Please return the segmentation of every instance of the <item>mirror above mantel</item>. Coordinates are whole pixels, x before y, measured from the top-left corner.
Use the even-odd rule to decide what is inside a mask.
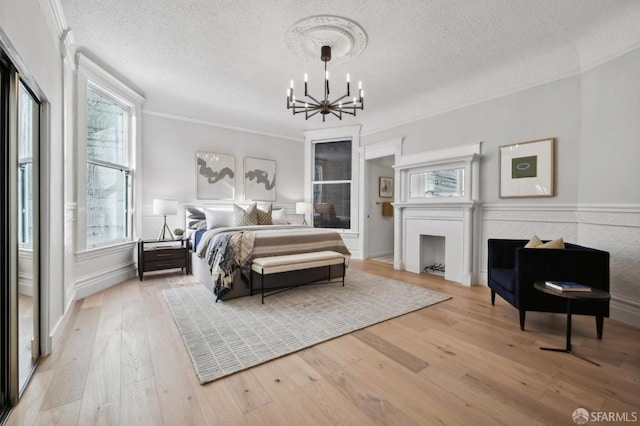
[[[452,197],[463,197],[465,188],[464,181],[464,167],[423,171],[409,174],[409,199]]]
[[[464,202],[477,201],[478,197],[479,163],[481,143],[427,152],[401,157],[394,167],[396,171],[396,178],[400,184],[399,196],[395,204],[412,204],[452,202]]]

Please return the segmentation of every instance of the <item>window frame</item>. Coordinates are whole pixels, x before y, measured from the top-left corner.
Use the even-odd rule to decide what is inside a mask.
[[[82,54],[77,54],[76,112],[77,118],[76,136],[77,144],[76,170],[77,178],[76,192],[78,208],[75,237],[75,253],[118,245],[134,243],[141,228],[141,218],[139,214],[141,202],[141,179],[139,173],[141,162],[140,156],[141,144],[141,111],[144,100],[143,96],[93,61]],[[88,219],[87,215],[88,199],[87,177],[89,164],[125,172],[127,206],[125,212],[126,234],[124,238],[93,244],[88,243]],[[89,90],[92,90],[123,108],[126,114],[125,134],[127,164],[113,163],[96,159],[89,159],[88,152],[87,115]]]
[[[322,140],[316,141],[312,141],[312,156],[313,178],[311,184],[311,201],[314,206],[314,217],[315,215],[315,185],[349,184],[350,202],[350,209],[349,228],[325,228],[327,229],[348,230],[352,229],[351,224],[351,219],[353,215],[351,211],[351,203],[354,177],[353,168],[353,141],[349,138],[339,140],[323,141]],[[330,180],[315,180],[317,164],[316,163],[316,147],[321,144],[339,143],[342,142],[349,142],[351,146],[351,159],[350,175],[350,179]],[[315,221],[313,216],[310,223],[315,227]],[[326,229],[323,227],[317,227],[320,228]]]
[[[360,223],[359,219],[360,185],[359,151],[360,149],[360,125],[355,125],[326,129],[309,130],[304,132],[305,136],[305,178],[304,201],[313,202],[313,189],[315,166],[315,144],[320,143],[351,141],[351,171],[350,190],[351,194],[350,215],[350,228],[346,229],[336,228],[326,228],[342,232],[344,234],[351,234],[356,238],[359,234],[359,229]]]

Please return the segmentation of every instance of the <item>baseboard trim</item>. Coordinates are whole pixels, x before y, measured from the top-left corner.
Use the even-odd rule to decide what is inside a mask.
[[[632,326],[637,326],[640,322],[640,301],[639,301],[622,296],[612,295],[610,303],[610,317],[616,320]]]
[[[131,261],[109,270],[102,270],[94,274],[82,277],[75,282],[74,289],[75,295],[73,300],[78,300],[99,292],[133,277],[136,275],[136,263]]]

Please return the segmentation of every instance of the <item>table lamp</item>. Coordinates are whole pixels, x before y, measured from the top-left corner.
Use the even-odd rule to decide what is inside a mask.
[[[166,222],[166,215],[173,215],[177,214],[178,200],[162,199],[153,199],[153,215],[160,215],[164,216],[164,223],[157,240],[162,240],[167,239],[166,232],[167,232],[171,239],[175,239],[169,228]]]
[[[296,202],[296,214],[303,214],[303,225],[308,225],[306,221],[306,215],[308,214],[312,214],[313,212],[313,204],[308,202]]]

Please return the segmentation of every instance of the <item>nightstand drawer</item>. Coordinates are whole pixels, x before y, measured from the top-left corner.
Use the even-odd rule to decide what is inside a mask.
[[[171,259],[150,261],[145,259],[144,266],[144,271],[153,271],[165,269],[182,268],[186,267],[186,263],[184,258],[182,259]]]
[[[149,261],[156,261],[176,259],[185,259],[185,252],[184,248],[160,248],[162,249],[150,250],[145,250],[144,257],[145,263]]]

